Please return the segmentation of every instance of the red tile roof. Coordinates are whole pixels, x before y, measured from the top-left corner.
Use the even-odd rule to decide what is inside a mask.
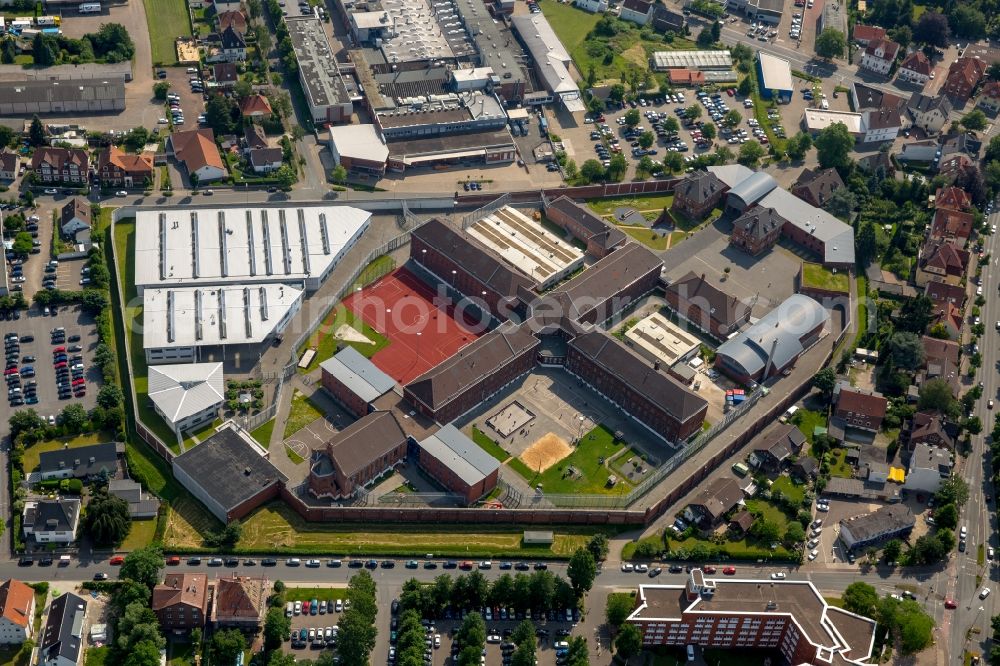
[[[929,76],[933,68],[928,58],[924,55],[922,51],[918,50],[906,56],[900,65],[900,69],[906,69],[925,76]]]
[[[264,115],[271,115],[272,109],[270,104],[265,96],[258,94],[247,96],[240,104],[240,111],[243,116]]]
[[[887,399],[880,395],[849,388],[841,388],[837,402],[837,411],[850,412],[856,415],[863,415],[875,419],[883,419],[887,409]]]
[[[177,159],[184,163],[189,173],[197,170],[205,166],[212,166],[225,170],[223,160],[214,140],[214,132],[210,129],[176,132],[170,136],[170,141]]]
[[[886,29],[877,26],[855,25],[853,33],[853,37],[855,41],[865,42],[869,42],[885,38],[886,34]]]
[[[30,612],[34,597],[34,591],[29,586],[22,582],[14,579],[9,579],[0,585],[0,615],[17,625],[26,628],[31,620]]]
[[[966,211],[971,207],[972,203],[971,198],[963,189],[953,186],[949,186],[938,189],[935,195],[935,208],[940,209],[947,209],[959,211]]]
[[[951,236],[966,239],[971,235],[974,218],[971,213],[955,210],[939,208],[936,212],[932,224],[931,237],[942,237]]]

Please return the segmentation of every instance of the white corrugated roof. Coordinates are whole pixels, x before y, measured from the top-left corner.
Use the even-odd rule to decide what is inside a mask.
[[[174,423],[216,404],[221,404],[225,399],[223,362],[210,363],[178,364],[159,366],[149,366],[148,371],[148,394],[161,413]]]

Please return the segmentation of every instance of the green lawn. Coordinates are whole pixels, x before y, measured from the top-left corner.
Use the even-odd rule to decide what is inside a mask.
[[[523,546],[522,541],[524,526],[446,525],[419,525],[397,524],[366,525],[363,529],[345,524],[306,522],[283,502],[272,502],[256,510],[243,520],[238,550],[242,552],[256,552],[345,555],[396,555],[422,558],[430,552],[437,556],[476,557],[512,556],[533,557],[567,557],[580,547],[584,547],[592,535],[601,532],[611,537],[620,530],[614,527],[554,527],[555,539],[552,546]]]
[[[301,464],[305,460],[302,456],[297,453],[289,446],[285,445],[286,454],[291,462],[295,464]]]
[[[487,435],[476,427],[473,427],[473,431],[472,439],[477,445],[488,453],[493,457],[502,463],[509,459],[511,455]]]
[[[835,292],[847,293],[849,290],[849,277],[847,273],[843,272],[839,272],[835,273],[831,270],[819,264],[808,262],[803,262],[802,281],[804,287],[813,287]]]
[[[104,666],[107,661],[109,654],[109,648],[105,646],[106,647],[89,647],[86,651],[85,666]]]
[[[793,416],[791,420],[801,431],[811,445],[813,438],[814,428],[818,426],[827,427],[827,418],[821,413],[803,409],[799,409]]]
[[[285,591],[284,596],[286,601],[310,601],[314,599],[321,601],[325,600],[329,602],[338,599],[346,599],[347,588],[326,588],[328,587],[318,588],[287,587]]]
[[[323,413],[310,398],[299,391],[295,390],[292,397],[290,411],[286,421],[283,435],[283,439],[287,439],[296,432],[300,430],[310,423],[323,416]]]
[[[191,27],[187,11],[187,6],[184,0],[143,0],[145,9],[149,36],[151,42],[152,60],[154,64],[172,65],[177,61],[175,45],[175,37],[191,37]]]
[[[600,14],[587,12],[567,4],[553,3],[540,3],[543,13],[549,22],[563,46],[571,53],[583,44],[587,36],[601,18]]]
[[[658,549],[662,550],[664,546],[662,535],[656,534],[634,541],[628,541],[623,547],[621,553],[621,559],[624,561],[630,560],[635,556],[635,552],[640,544],[647,543],[653,543]]]
[[[661,251],[668,249],[668,242],[673,235],[669,232],[661,232],[644,227],[626,226],[620,225],[617,227],[636,240],[653,250]],[[683,240],[683,235],[677,240]],[[676,232],[682,234],[684,232]]]
[[[74,437],[69,437],[37,443],[25,449],[23,460],[23,467],[26,473],[32,473],[39,465],[40,457],[42,453],[59,450],[65,447],[73,449],[100,443],[114,441],[113,433],[100,432]]]
[[[131,523],[131,528],[128,535],[122,545],[120,549],[127,552],[141,548],[152,543],[155,534],[156,526],[156,519],[150,519],[148,520],[133,520]]]
[[[598,460],[602,458],[606,460],[622,450],[623,443],[616,443],[612,432],[603,425],[599,425],[582,437],[579,443],[568,456],[539,474],[535,470],[531,470],[519,459],[520,465],[510,465],[532,485],[541,484],[544,491],[548,493],[567,494],[571,493],[600,494],[627,493],[632,485],[626,480],[620,478],[614,488],[607,486],[607,479],[613,473]],[[566,475],[567,469],[571,466],[578,472],[571,477]]]
[[[196,445],[195,439],[198,439],[197,443],[203,442],[214,433],[215,429],[222,424],[222,418],[217,419],[200,430],[188,433],[183,442],[184,449],[186,450]]]
[[[193,666],[195,662],[194,658],[193,647],[190,643],[171,642],[168,647],[168,656],[169,654],[168,666]]]
[[[268,448],[275,424],[275,419],[272,418],[256,428],[250,434],[258,443],[266,449]]]
[[[794,503],[799,504],[803,500],[805,493],[805,486],[800,484],[796,484],[789,476],[781,476],[775,480],[771,488],[772,493],[779,492],[784,496],[788,498]]]
[[[601,216],[613,214],[616,208],[624,207],[632,208],[640,212],[661,211],[665,208],[669,209],[673,202],[673,194],[666,195],[636,196],[627,196],[587,200],[587,206]]]
[[[338,341],[335,336],[340,327],[346,325],[360,332],[373,343],[345,341],[345,344],[353,347],[367,358],[370,358],[389,343],[390,341],[339,303],[327,316],[323,322],[299,350],[299,358],[310,347],[316,348],[317,352],[310,364],[299,372],[308,373],[316,369],[321,362],[333,356],[337,350]]]
[[[696,537],[680,540],[672,537],[672,533],[668,529],[667,536],[668,549],[675,553],[681,549],[691,552],[692,549],[699,548],[706,550],[713,557],[726,554],[741,559],[755,558],[762,559],[794,559],[794,555],[780,545],[773,550],[770,543],[762,543],[751,537],[727,540],[722,545],[717,545],[706,539]],[[746,508],[755,513],[759,512],[765,520],[772,522],[778,526],[780,534],[784,534],[790,519],[777,505],[767,501],[756,499],[746,500]]]
[[[845,478],[853,478],[853,469],[846,461],[847,449],[839,448],[831,450],[828,454],[828,461],[830,468],[830,472],[831,476]]]

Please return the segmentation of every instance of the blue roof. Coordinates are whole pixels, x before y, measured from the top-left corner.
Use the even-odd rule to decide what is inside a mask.
[[[726,358],[733,366],[741,368],[747,376],[755,376],[764,370],[772,349],[774,350],[773,365],[779,368],[785,367],[804,351],[800,338],[829,319],[829,313],[815,300],[805,295],[793,294],[752,326],[727,341],[717,349],[717,354]]]
[[[365,402],[371,402],[393,389],[396,383],[394,379],[375,366],[372,362],[351,346],[347,346],[334,356],[322,362],[320,366],[324,371],[329,373]]]

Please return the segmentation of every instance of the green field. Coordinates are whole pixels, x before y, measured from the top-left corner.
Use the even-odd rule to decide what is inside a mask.
[[[128,535],[119,550],[129,552],[143,547],[152,543],[155,535],[156,523],[156,519],[149,519],[147,520],[133,520],[131,523],[131,528]]]
[[[322,323],[299,350],[299,358],[303,355],[308,348],[313,347],[317,352],[308,366],[299,372],[308,373],[316,369],[321,362],[333,356],[337,352],[338,341],[335,337],[335,333],[344,325],[354,328],[368,338],[372,343],[345,341],[345,345],[351,346],[367,358],[370,358],[389,343],[389,339],[382,335],[339,303],[327,316]]]
[[[287,439],[292,435],[317,419],[323,417],[323,413],[313,401],[307,396],[296,390],[292,394],[290,411],[286,421],[283,435],[283,439]]]
[[[432,552],[435,556],[476,557],[510,556],[531,557],[565,557],[586,544],[593,533],[602,532],[612,537],[617,528],[555,527],[555,543],[550,547],[526,547],[522,545],[523,526],[488,527],[484,526],[394,524],[357,526],[329,523],[308,523],[281,502],[273,502],[256,510],[244,520],[238,550],[244,552],[301,553],[351,555],[392,555],[420,557]]]
[[[506,461],[510,458],[510,454],[487,435],[476,427],[473,427],[472,436],[472,440],[481,448],[493,457],[502,463]]]
[[[804,409],[799,409],[790,420],[797,425],[811,445],[813,439],[814,429],[818,426],[827,427],[827,418],[821,413]]]
[[[347,587],[339,588],[317,588],[287,587],[284,593],[284,597],[286,601],[310,601],[314,599],[321,601],[333,601],[337,599],[346,599]]]
[[[788,498],[797,505],[804,499],[805,491],[805,486],[800,484],[796,484],[789,476],[781,476],[774,481],[770,491],[775,492],[780,492],[783,496]]]
[[[846,449],[840,448],[834,448],[827,455],[827,462],[829,463],[830,473],[831,476],[845,478],[853,478],[853,468],[846,461],[846,457],[847,453]]]
[[[636,240],[653,250],[661,251],[666,250],[669,246],[669,242],[672,236],[670,232],[657,231],[643,227],[627,226],[620,225],[617,227]],[[677,232],[682,234],[678,240],[683,239],[683,232]]]
[[[600,460],[605,461],[623,450],[624,443],[616,443],[612,432],[600,424],[581,438],[578,444],[569,455],[539,474],[534,470],[530,470],[521,460],[517,460],[518,465],[511,461],[511,467],[525,478],[532,486],[540,484],[545,492],[560,494],[578,493],[589,494],[606,494],[627,493],[631,488],[631,484],[626,480],[620,478],[614,487],[608,487],[607,481],[612,472]],[[577,472],[571,476],[567,473],[570,466]]]
[[[616,208],[623,207],[633,208],[641,213],[654,211],[660,213],[664,208],[669,209],[673,202],[673,193],[668,195],[634,196],[627,196],[599,199],[593,199],[586,202],[588,207],[599,215],[612,215]]]
[[[183,0],[143,0],[151,46],[153,64],[171,65],[177,62],[175,44],[175,38],[192,36],[191,27],[186,4]]]
[[[36,470],[39,465],[40,454],[65,448],[73,449],[95,444],[114,441],[113,433],[92,433],[85,435],[57,439],[35,444],[25,449],[23,459],[23,468],[26,473],[30,473]]]
[[[813,287],[835,292],[847,293],[849,290],[849,277],[847,273],[843,272],[834,273],[833,271],[819,264],[808,262],[803,262],[802,281],[804,287]]]
[[[93,647],[93,646],[86,649],[85,666],[103,666],[107,663],[110,648],[106,647]]]
[[[268,448],[275,424],[275,419],[272,418],[256,428],[250,434],[258,443],[266,449]]]
[[[168,656],[169,654],[168,666],[193,666],[195,662],[192,645],[190,643],[172,642],[168,644]]]
[[[216,428],[220,426],[223,422],[221,418],[217,418],[211,423],[205,426],[201,429],[197,431],[189,431],[183,441],[184,451],[207,439],[214,433]]]

